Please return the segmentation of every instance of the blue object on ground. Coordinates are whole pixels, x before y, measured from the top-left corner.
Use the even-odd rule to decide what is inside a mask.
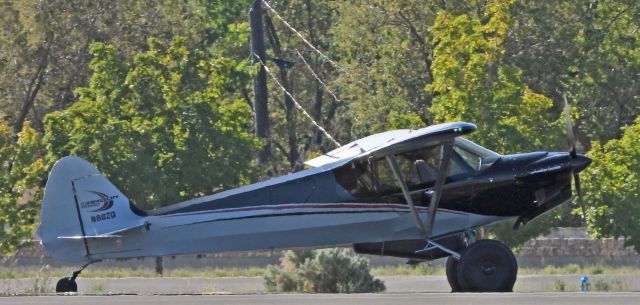
[[[590,290],[590,286],[589,277],[585,275],[581,277],[580,282],[581,291],[585,292]]]

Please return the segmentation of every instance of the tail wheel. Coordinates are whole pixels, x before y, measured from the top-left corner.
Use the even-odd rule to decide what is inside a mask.
[[[59,280],[56,285],[56,293],[76,293],[77,291],[77,284],[75,280],[69,277],[66,277]]]
[[[452,290],[451,292],[461,292],[462,290],[458,279],[458,275],[457,271],[458,269],[458,260],[454,259],[453,256],[449,256],[446,263],[446,276]]]
[[[494,240],[480,240],[468,246],[462,253],[457,268],[457,278],[459,282],[461,290],[467,292],[511,292],[516,281],[518,268],[516,259],[512,251],[505,245],[501,242]]]

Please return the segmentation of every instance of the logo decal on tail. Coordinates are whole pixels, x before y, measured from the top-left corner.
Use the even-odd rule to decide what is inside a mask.
[[[100,198],[99,199],[82,202],[80,203],[80,207],[84,209],[95,208],[88,212],[100,212],[108,210],[113,207],[114,201],[119,196],[117,195],[110,196],[100,192],[94,191],[86,191],[96,195]]]

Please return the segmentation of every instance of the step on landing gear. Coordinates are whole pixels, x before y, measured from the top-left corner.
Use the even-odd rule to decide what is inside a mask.
[[[76,279],[80,274],[86,267],[94,262],[92,261],[82,266],[82,268],[72,273],[71,277],[66,277],[59,280],[56,285],[56,293],[77,293],[77,286]]]
[[[481,240],[471,243],[461,254],[458,261],[452,254],[447,261],[447,277],[453,292],[512,292],[517,276],[518,265],[514,255],[510,249],[501,242],[494,240]]]

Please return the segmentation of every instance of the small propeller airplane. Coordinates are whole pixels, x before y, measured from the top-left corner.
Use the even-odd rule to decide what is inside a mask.
[[[41,210],[41,223],[37,232],[48,254],[56,259],[83,264],[82,268],[57,283],[56,292],[77,292],[76,278],[85,267],[100,260],[246,250],[351,245],[359,253],[395,256],[424,261],[447,257],[447,277],[453,291],[498,292],[512,291],[517,275],[517,262],[510,249],[497,240],[475,240],[475,229],[506,219],[516,219],[515,227],[525,224],[545,212],[572,199],[571,178],[575,177],[579,189],[578,173],[590,164],[590,159],[575,152],[575,144],[571,152],[535,152],[502,156],[461,137],[476,130],[476,126],[465,121],[430,126],[417,130],[393,130],[362,138],[305,163],[312,168],[284,176],[149,211],[140,210],[102,174],[85,160],[74,156],[64,157],[55,163],[47,182]]]

